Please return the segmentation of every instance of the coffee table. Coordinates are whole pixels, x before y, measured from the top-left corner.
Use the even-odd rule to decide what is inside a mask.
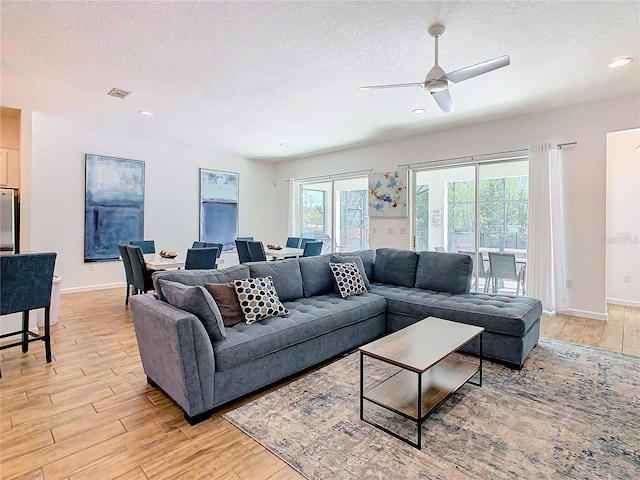
[[[467,382],[482,387],[482,366],[483,362],[482,343],[484,328],[449,321],[433,317],[429,317],[410,326],[360,347],[360,419],[421,450],[421,429],[423,421],[463,385]],[[417,422],[417,443],[379,424],[364,418],[364,406],[365,400],[373,403],[405,418]],[[401,368],[398,371],[364,391],[364,355]],[[452,355],[459,349],[479,336],[479,357],[478,362]],[[478,374],[478,382],[470,380]]]

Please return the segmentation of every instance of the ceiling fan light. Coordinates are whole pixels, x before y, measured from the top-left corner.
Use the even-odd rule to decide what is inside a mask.
[[[620,57],[611,61],[608,66],[612,69],[621,67],[626,65],[630,63],[633,59],[632,57]]]

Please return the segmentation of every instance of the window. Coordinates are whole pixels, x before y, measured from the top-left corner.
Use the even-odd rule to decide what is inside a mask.
[[[325,228],[326,196],[326,192],[322,190],[310,189],[302,187],[302,232],[325,233]]]

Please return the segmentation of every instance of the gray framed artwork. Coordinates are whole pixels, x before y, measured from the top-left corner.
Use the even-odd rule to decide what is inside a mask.
[[[210,170],[201,168],[200,173],[200,217],[199,240],[204,242],[219,243],[223,244],[223,251],[233,250],[238,233],[239,173]]]
[[[84,244],[84,262],[90,262],[115,260],[119,258],[118,244],[144,238],[144,208],[145,166],[143,161],[125,159],[89,154],[85,154],[85,221]]]

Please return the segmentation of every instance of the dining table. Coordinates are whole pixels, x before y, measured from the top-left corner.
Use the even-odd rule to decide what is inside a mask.
[[[292,258],[296,258],[302,256],[304,252],[304,249],[289,247],[284,247],[281,249],[275,249],[266,247],[265,250],[265,254],[268,259],[273,258],[277,259]]]
[[[146,265],[148,269],[157,270],[162,270],[184,268],[185,264],[185,257],[179,255],[173,258],[164,257],[157,253],[143,254]]]

